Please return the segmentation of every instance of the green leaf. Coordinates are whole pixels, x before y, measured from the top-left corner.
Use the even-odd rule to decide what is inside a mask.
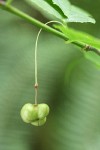
[[[45,1],[57,11],[62,17],[62,19],[66,17],[60,7],[56,5],[51,1],[53,0],[43,0]]]
[[[69,40],[69,41],[73,42],[77,42],[82,43],[86,45],[92,46],[94,48],[98,49],[99,52],[100,48],[100,39],[95,38],[92,36],[86,33],[82,32],[69,28],[65,26],[65,27],[57,25],[54,25],[54,27],[55,27],[64,33]],[[100,56],[96,54],[93,52],[86,52],[83,50],[85,57],[93,62],[97,65],[100,66]],[[67,43],[68,45],[68,40]]]
[[[92,18],[90,14],[83,10],[75,6],[71,5],[71,3],[67,0],[25,0],[29,3],[38,7],[39,8],[39,12],[40,10],[43,14],[43,12],[44,11],[49,14],[50,14],[55,17],[65,22],[78,22],[82,23],[87,22],[95,23],[95,19]],[[44,14],[45,15],[47,16],[47,14]],[[49,19],[49,16],[48,17]]]
[[[94,37],[84,32],[73,29],[65,26],[65,27],[59,25],[55,25],[53,26],[59,29],[59,30],[63,32],[70,41],[83,43],[87,45],[91,46],[97,49],[100,49],[100,39]]]
[[[66,22],[78,22],[82,23],[87,22],[95,23],[95,19],[92,18],[90,14],[83,10],[77,7],[70,4],[68,0],[53,0],[53,3],[59,6],[63,12],[64,14],[67,18],[63,20]]]
[[[64,19],[68,22],[78,22],[83,23],[87,22],[94,23],[96,22],[95,19],[92,18],[90,14],[83,10],[75,6],[71,6],[71,10],[69,16],[68,14],[68,19]]]
[[[71,5],[69,1],[67,0],[52,0],[54,4],[58,5],[56,6],[60,6],[59,7],[63,12],[66,17],[68,17],[70,15],[71,9]]]
[[[56,9],[54,8],[45,1],[43,0],[25,0],[32,5],[34,5],[38,7],[39,8],[39,12],[40,10],[43,14],[43,10],[44,11],[49,14],[50,14],[59,19],[62,19],[62,15],[58,14],[60,13],[56,11],[58,10],[54,10]]]

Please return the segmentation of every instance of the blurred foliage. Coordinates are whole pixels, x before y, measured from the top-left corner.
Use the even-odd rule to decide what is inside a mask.
[[[47,122],[45,126],[39,127],[35,127],[25,123],[21,121],[20,114],[20,110],[23,105],[28,102],[34,103],[34,91],[33,87],[34,83],[34,49],[35,41],[38,30],[17,17],[2,10],[0,10],[0,84],[0,150],[68,150],[99,150],[100,148],[100,81],[100,71],[95,65],[88,61],[84,58],[80,51],[77,51],[75,46],[71,45],[67,45],[60,39],[50,34],[43,32],[40,36],[38,48],[38,61],[39,71],[38,69],[39,77],[38,75],[39,83],[39,103],[44,102],[50,105],[51,110]],[[89,32],[97,35],[98,36],[100,35],[97,28],[92,32],[93,26],[89,25]],[[90,5],[90,9],[97,5],[98,6],[100,3],[98,0],[98,5],[94,2]],[[91,1],[86,1],[85,4],[88,4],[88,8]],[[21,7],[20,2],[19,3],[19,7]],[[37,15],[36,11],[34,15]],[[97,11],[97,16],[99,16]],[[82,5],[82,2],[79,3]]]

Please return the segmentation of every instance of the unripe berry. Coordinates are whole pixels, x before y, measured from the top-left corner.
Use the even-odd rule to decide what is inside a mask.
[[[31,123],[32,125],[36,126],[40,126],[44,125],[46,121],[46,117],[42,119],[40,119]]]
[[[41,119],[45,118],[49,113],[49,106],[46,104],[38,104],[38,118]]]
[[[20,114],[21,114],[21,116],[22,120],[27,123],[32,123],[30,122],[34,121],[38,119],[38,114],[37,105],[33,105],[33,104],[28,103],[26,104],[22,107]]]

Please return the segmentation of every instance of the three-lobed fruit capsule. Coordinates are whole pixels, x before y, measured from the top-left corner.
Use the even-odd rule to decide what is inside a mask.
[[[41,104],[36,104],[38,105],[34,104],[28,103],[26,104],[22,107],[20,114],[21,114],[21,116],[22,120],[27,123],[31,123],[32,125],[39,126],[43,126],[41,125],[45,124],[46,120],[46,117],[49,113],[49,106],[48,105],[43,103]]]

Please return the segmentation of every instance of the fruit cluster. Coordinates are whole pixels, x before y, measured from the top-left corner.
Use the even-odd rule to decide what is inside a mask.
[[[38,105],[34,104],[28,103],[24,105],[21,110],[21,114],[20,112],[22,120],[27,123],[31,123],[33,125],[37,126],[41,126],[45,124],[47,115],[49,114],[49,106],[48,105],[43,103],[41,104],[36,104]]]

